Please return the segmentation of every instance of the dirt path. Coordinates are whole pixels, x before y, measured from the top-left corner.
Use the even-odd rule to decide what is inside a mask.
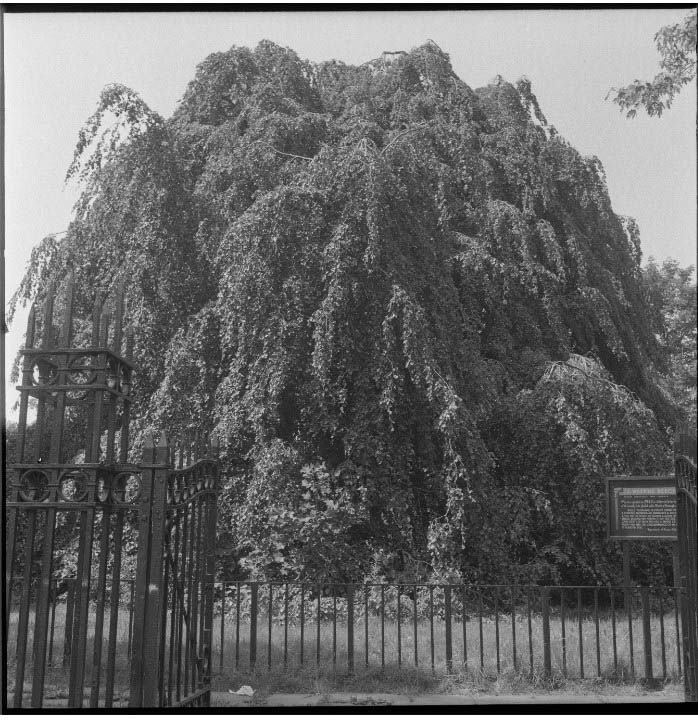
[[[450,694],[416,695],[412,696],[399,694],[367,693],[293,694],[276,693],[266,696],[250,697],[240,696],[228,693],[214,692],[211,699],[212,706],[220,707],[233,706],[281,707],[326,706],[396,706],[417,705],[424,706],[550,704],[600,704],[637,703],[682,703],[684,698],[682,693],[670,692],[657,692],[649,694],[625,695],[586,694],[574,695],[567,693],[528,694],[512,695],[456,695]]]

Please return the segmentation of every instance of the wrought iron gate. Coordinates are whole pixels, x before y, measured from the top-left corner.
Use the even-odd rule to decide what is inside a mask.
[[[51,286],[41,314],[30,309],[22,369],[16,455],[12,480],[7,497],[4,624],[8,701],[14,708],[54,706],[66,699],[68,707],[159,706],[174,704],[208,704],[218,468],[215,448],[204,441],[169,443],[164,432],[156,443],[150,434],[145,439],[141,464],[128,464],[130,406],[133,377],[133,334],[123,331],[123,292],[120,288],[112,304],[113,316],[98,296],[90,324],[73,318],[73,280],[69,278],[63,295],[57,299]],[[129,647],[122,638],[126,582],[134,587]],[[57,329],[53,321],[55,299],[62,303],[62,318]],[[63,632],[54,638],[57,608],[64,617]],[[74,334],[83,336],[86,347],[71,348]],[[69,603],[58,601],[64,588],[70,587]],[[53,651],[62,639],[62,652]]]
[[[698,701],[698,670],[696,657],[698,653],[698,613],[696,527],[697,522],[696,507],[696,464],[697,453],[696,430],[692,432],[682,432],[678,434],[675,446],[675,470],[677,489],[677,528],[679,544],[682,644],[685,695],[687,701]]]
[[[145,445],[143,461],[150,477],[145,486],[140,513],[141,537],[150,531],[150,542],[139,545],[134,624],[134,636],[129,703],[130,707],[208,706],[210,701],[211,660],[215,566],[215,541],[218,462],[209,457],[182,468],[185,452],[180,446],[179,469],[173,471],[174,457],[163,432],[158,446],[153,447],[152,440]]]

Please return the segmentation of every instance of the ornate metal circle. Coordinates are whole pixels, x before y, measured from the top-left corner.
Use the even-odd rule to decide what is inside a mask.
[[[87,498],[88,490],[88,478],[84,472],[77,470],[70,470],[63,473],[59,480],[59,494],[62,500],[66,502],[79,502],[83,501]]]
[[[97,373],[93,365],[93,358],[88,355],[80,355],[72,358],[70,362],[67,377],[68,383],[78,386],[91,384],[95,382]],[[89,391],[76,389],[67,392],[67,396],[72,400],[79,400],[84,399],[87,395]]]
[[[128,368],[120,363],[118,371],[118,388],[121,393],[128,396],[130,393],[131,385]]]
[[[72,384],[81,385],[90,384],[95,382],[97,373],[91,356],[87,355],[79,355],[73,357],[69,363],[68,376],[68,381]]]
[[[117,475],[114,479],[112,486],[111,492],[114,502],[124,505],[132,505],[139,499],[141,492],[141,480],[139,475],[129,472],[124,472]]]
[[[46,473],[40,470],[28,470],[21,476],[19,493],[23,500],[29,502],[41,502],[47,499],[49,495],[49,479]]]
[[[37,358],[33,363],[32,368],[32,384],[37,387],[45,387],[56,383],[58,376],[57,367],[53,364]]]
[[[107,502],[109,498],[111,490],[111,479],[108,475],[100,474],[97,479],[96,490],[96,494],[99,501],[103,503]]]

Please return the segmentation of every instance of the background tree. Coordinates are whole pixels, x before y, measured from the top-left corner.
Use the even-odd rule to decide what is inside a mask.
[[[143,429],[213,430],[221,435],[228,480],[221,500],[219,540],[234,571],[254,575],[342,580],[401,574],[487,578],[507,567],[523,576],[531,567],[531,556],[511,548],[539,543],[531,502],[560,508],[599,484],[603,472],[654,469],[667,462],[665,430],[674,418],[674,407],[650,373],[663,354],[649,320],[637,226],[613,214],[600,160],[583,157],[548,125],[527,80],[472,89],[454,74],[447,55],[432,43],[355,67],[333,61],[315,65],[266,40],[253,49],[233,47],[202,62],[172,118],[160,119],[127,87],[108,87],[80,139],[70,174],[82,178],[84,192],[67,235],[48,239],[34,253],[16,300],[42,299],[48,281],[74,269],[79,286],[107,292],[125,278],[129,316],[135,328],[137,442]],[[604,495],[597,494],[576,514],[550,524],[545,546],[578,549],[542,554],[536,575],[588,581],[610,570],[579,549],[597,529]],[[518,467],[516,445],[497,441],[496,425],[504,409],[523,423],[568,438],[563,449],[550,440],[546,457],[560,454],[555,474],[523,491],[516,477],[533,477],[539,458],[529,453]],[[548,368],[573,356],[588,358],[624,400],[617,405]],[[515,539],[497,540],[503,518],[522,513]],[[631,441],[642,453],[623,455],[622,445]],[[634,420],[621,422],[626,404]],[[95,300],[81,297],[86,314]]]
[[[650,81],[636,80],[631,84],[619,89],[612,89],[610,93],[613,100],[629,118],[634,117],[640,108],[644,108],[649,116],[661,116],[663,111],[670,108],[675,97],[683,87],[696,78],[696,54],[697,34],[696,25],[697,11],[693,10],[679,23],[663,27],[657,32],[654,38],[660,57],[660,72]]]
[[[651,257],[643,269],[643,274],[649,305],[652,311],[652,320],[664,357],[659,369],[661,386],[669,394],[679,410],[677,423],[696,427],[696,333],[697,329],[695,272],[692,266],[681,268],[675,260],[669,259],[659,265]]]

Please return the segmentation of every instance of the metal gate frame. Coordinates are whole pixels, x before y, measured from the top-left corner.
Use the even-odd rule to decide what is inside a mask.
[[[137,565],[133,652],[131,662],[129,707],[210,706],[210,693],[218,479],[217,444],[195,448],[202,456],[210,449],[209,456],[183,468],[185,448],[179,445],[179,469],[173,469],[176,452],[163,432],[156,446],[151,435],[147,435],[143,453],[144,482],[140,510],[140,536],[149,540],[140,544]]]
[[[677,522],[680,577],[677,584],[680,588],[683,664],[685,697],[688,702],[698,702],[698,670],[696,658],[698,650],[697,558],[696,537],[696,460],[697,454],[696,430],[679,432],[676,437],[674,458],[677,496]]]
[[[42,708],[47,664],[47,628],[53,599],[57,520],[64,517],[79,528],[77,564],[65,632],[64,667],[69,667],[68,708],[82,708],[88,688],[90,708],[113,705],[115,662],[125,521],[135,518],[138,531],[133,639],[130,667],[130,707],[155,707],[171,704],[173,696],[182,704],[208,705],[210,687],[210,661],[218,474],[217,447],[200,440],[183,439],[170,446],[164,431],[156,445],[151,434],[146,437],[141,465],[128,464],[130,408],[134,368],[132,330],[123,331],[124,301],[122,284],[117,291],[111,314],[98,293],[92,314],[91,338],[87,347],[71,347],[74,333],[74,281],[68,275],[62,298],[63,316],[54,324],[55,285],[50,286],[40,315],[33,305],[29,313],[21,376],[17,445],[18,463],[9,466],[13,473],[6,515],[5,597],[4,634],[7,638],[14,594],[18,603],[15,681],[13,708],[23,707],[26,672],[30,667],[30,703],[32,708]],[[180,533],[190,556],[175,573]],[[88,648],[91,593],[94,597],[94,640]],[[36,402],[36,423],[27,424],[31,397]],[[169,673],[164,673],[163,660],[166,642],[169,649]],[[13,584],[15,567],[22,573],[19,584]],[[34,619],[32,647],[29,641],[31,615]],[[109,617],[105,643],[105,609]],[[167,674],[168,692],[162,686]],[[75,437],[66,437],[71,426]],[[184,658],[180,647],[185,637]]]

